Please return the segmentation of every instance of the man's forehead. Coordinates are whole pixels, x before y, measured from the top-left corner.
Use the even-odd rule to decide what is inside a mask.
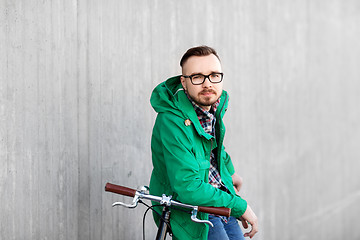
[[[183,73],[190,74],[194,74],[198,73],[207,74],[214,72],[221,72],[221,64],[219,60],[215,55],[211,54],[212,55],[202,56],[191,56],[184,64],[182,69]]]

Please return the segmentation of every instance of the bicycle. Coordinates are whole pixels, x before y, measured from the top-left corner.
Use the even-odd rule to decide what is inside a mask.
[[[157,234],[155,240],[165,240],[168,233],[171,237],[170,219],[171,215],[171,209],[177,209],[173,207],[179,207],[191,210],[191,220],[197,223],[203,223],[207,224],[213,228],[213,224],[207,220],[201,220],[197,218],[197,213],[199,212],[230,217],[231,209],[222,207],[213,207],[195,206],[187,204],[182,203],[171,199],[173,196],[166,196],[164,193],[161,197],[148,194],[147,192],[149,188],[145,186],[138,190],[133,189],[118,185],[110,183],[106,183],[105,187],[105,191],[120,194],[126,196],[133,197],[133,200],[131,204],[126,204],[122,202],[116,202],[112,204],[113,207],[117,206],[121,206],[129,208],[136,208],[139,202],[147,206],[148,208],[145,212],[143,222],[143,228],[144,228],[144,223],[145,216],[148,210],[153,208],[155,206],[149,206],[140,200],[143,199],[159,202],[163,209],[158,228]],[[144,229],[143,230],[143,239],[145,239]]]

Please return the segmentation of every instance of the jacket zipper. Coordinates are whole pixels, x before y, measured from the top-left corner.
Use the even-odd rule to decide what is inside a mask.
[[[226,93],[224,103],[221,108],[219,114],[220,116],[221,114],[221,113],[223,110],[228,97],[228,96]],[[216,159],[220,158],[219,157],[219,154],[218,154],[217,153]],[[220,129],[219,136],[220,136],[222,129]],[[218,168],[220,168],[219,164],[218,163]],[[212,145],[211,147],[211,152],[212,150]],[[210,160],[211,158],[211,153],[210,155]],[[218,169],[219,171],[220,173],[220,169]],[[219,122],[218,119],[217,122]],[[212,142],[211,142],[212,144],[214,143]],[[219,150],[218,152],[219,153]]]

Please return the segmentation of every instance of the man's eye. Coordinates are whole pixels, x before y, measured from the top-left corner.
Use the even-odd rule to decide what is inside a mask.
[[[216,73],[214,73],[210,76],[213,78],[220,78],[220,74]]]
[[[202,77],[202,75],[194,75],[192,78],[196,80],[199,79],[203,78]]]

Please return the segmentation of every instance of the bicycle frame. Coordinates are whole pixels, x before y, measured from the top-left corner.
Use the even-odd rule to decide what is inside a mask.
[[[132,204],[126,204],[122,202],[117,202],[113,203],[113,207],[117,206],[121,206],[129,208],[135,208],[140,200],[143,199],[159,202],[163,207],[162,218],[161,216],[160,222],[157,233],[156,240],[162,240],[166,239],[166,236],[169,231],[168,226],[170,222],[171,213],[170,206],[176,206],[191,209],[191,220],[198,223],[203,223],[207,224],[212,227],[213,227],[212,223],[207,220],[201,220],[197,218],[197,213],[198,211],[212,214],[225,216],[229,217],[231,209],[222,207],[209,207],[195,206],[181,203],[171,199],[173,196],[167,196],[163,193],[162,197],[151,195],[147,193],[149,187],[143,187],[138,192],[137,190],[121,186],[109,183],[107,183],[105,187],[105,191],[107,191],[131,197],[133,197]]]

